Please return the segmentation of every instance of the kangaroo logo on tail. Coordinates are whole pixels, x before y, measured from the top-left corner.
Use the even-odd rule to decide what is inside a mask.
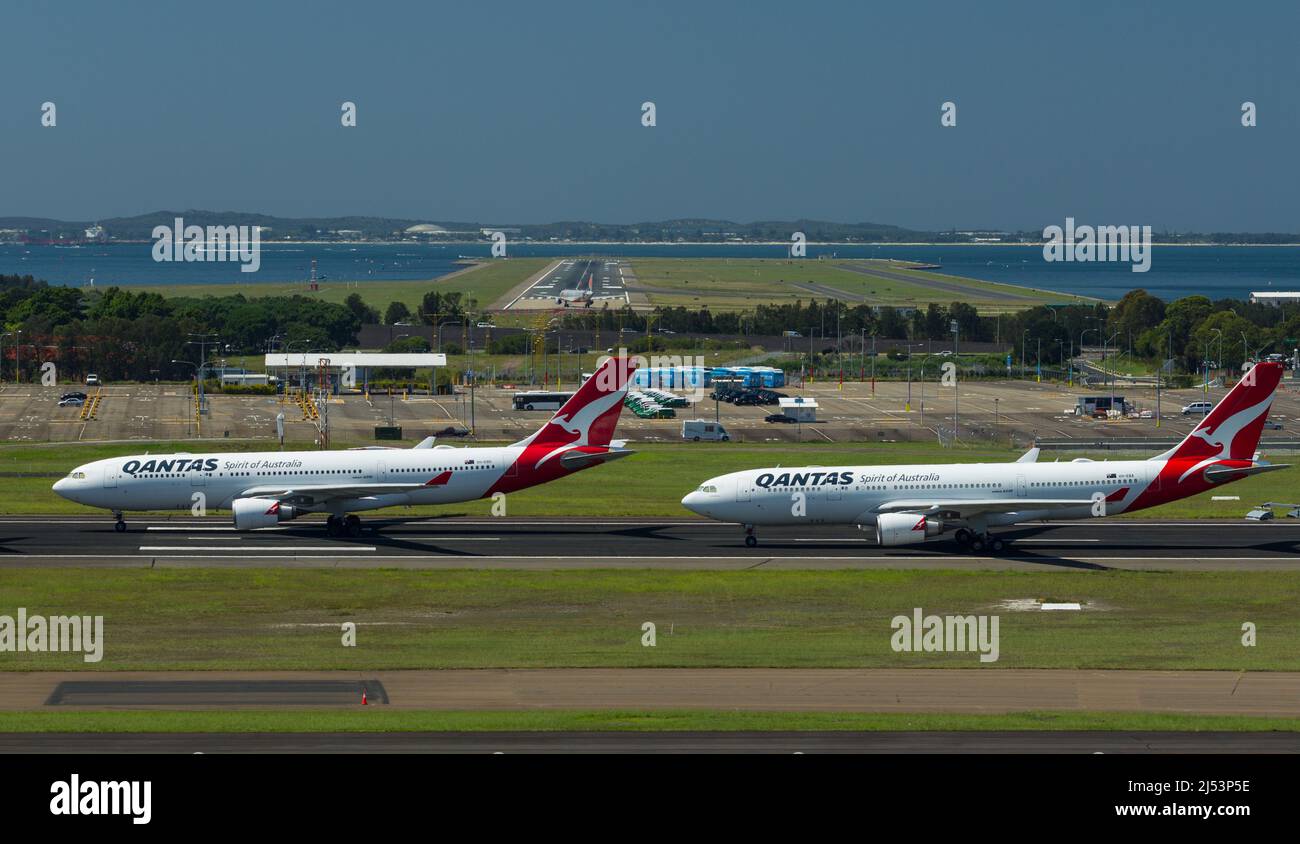
[[[515,444],[526,449],[519,463],[537,469],[557,455],[582,446],[609,446],[635,364],[630,358],[609,357],[605,359],[598,369],[543,427],[528,438]]]
[[[1250,460],[1255,452],[1283,370],[1279,363],[1259,363],[1247,372],[1242,379],[1187,437],[1173,449],[1159,456],[1181,467],[1186,466],[1177,479],[1178,484],[1208,466],[1221,460]]]

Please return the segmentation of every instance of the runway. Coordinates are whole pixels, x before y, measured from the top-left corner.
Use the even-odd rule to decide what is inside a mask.
[[[818,569],[968,569],[1051,571],[1126,569],[1151,570],[1300,570],[1300,523],[1290,520],[1257,523],[1243,521],[1149,521],[1113,520],[1072,523],[1030,523],[1001,530],[998,535],[1013,541],[1008,552],[999,557],[970,555],[945,537],[917,546],[878,548],[871,535],[847,526],[799,526],[760,529],[758,547],[746,548],[740,527],[697,520],[577,519],[450,517],[407,521],[377,516],[366,519],[360,538],[328,538],[319,519],[301,520],[265,530],[237,533],[227,517],[128,517],[129,531],[115,533],[110,516],[0,517],[0,568],[22,566],[388,567],[430,569],[569,569],[648,568],[673,570]]]
[[[169,753],[192,754],[255,753],[666,753],[895,754],[899,753],[1180,754],[1300,753],[1300,734],[1280,732],[1192,732],[1014,731],[853,732],[847,731],[715,732],[669,731],[658,732],[555,732],[264,733],[0,734],[0,753],[93,754]]]
[[[576,300],[579,293],[589,294],[593,307],[608,301],[620,306],[630,302],[624,282],[625,263],[603,258],[564,259],[506,305],[506,309],[546,309],[556,307],[567,291],[572,307],[582,307],[584,303]]]

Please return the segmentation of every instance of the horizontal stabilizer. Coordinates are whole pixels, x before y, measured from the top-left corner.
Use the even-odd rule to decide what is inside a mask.
[[[1227,467],[1207,469],[1203,474],[1207,482],[1216,483],[1248,476],[1260,474],[1281,469],[1290,468],[1289,464],[1258,464],[1253,466],[1236,468]]]
[[[574,450],[563,455],[560,460],[565,469],[573,470],[625,457],[634,454],[634,451],[625,449],[612,449],[600,452],[589,452]]]

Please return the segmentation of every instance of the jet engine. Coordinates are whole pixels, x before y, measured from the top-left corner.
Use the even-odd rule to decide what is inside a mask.
[[[926,539],[940,535],[944,529],[941,522],[922,515],[894,513],[879,515],[876,520],[876,529],[877,543],[882,546],[894,546],[920,543]]]
[[[235,529],[241,531],[272,526],[280,522],[291,520],[302,514],[298,510],[275,499],[267,498],[240,498],[231,503]]]

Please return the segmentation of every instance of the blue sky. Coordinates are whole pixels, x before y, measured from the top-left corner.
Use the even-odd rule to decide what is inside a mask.
[[[0,213],[79,219],[187,208],[249,210],[288,215],[368,214],[503,223],[577,219],[625,222],[681,217],[874,221],[920,228],[975,227],[1036,228],[1065,219],[1177,229],[1300,232],[1300,50],[1300,3],[1073,3],[941,2],[439,3],[37,3],[5,3],[0,74]],[[1239,112],[1245,99],[1258,104],[1259,126],[1243,129]],[[340,103],[357,103],[358,127],[340,127]],[[40,104],[57,103],[58,127],[40,127]],[[956,102],[958,126],[940,127],[940,103]],[[658,126],[641,127],[640,104],[656,102]]]

